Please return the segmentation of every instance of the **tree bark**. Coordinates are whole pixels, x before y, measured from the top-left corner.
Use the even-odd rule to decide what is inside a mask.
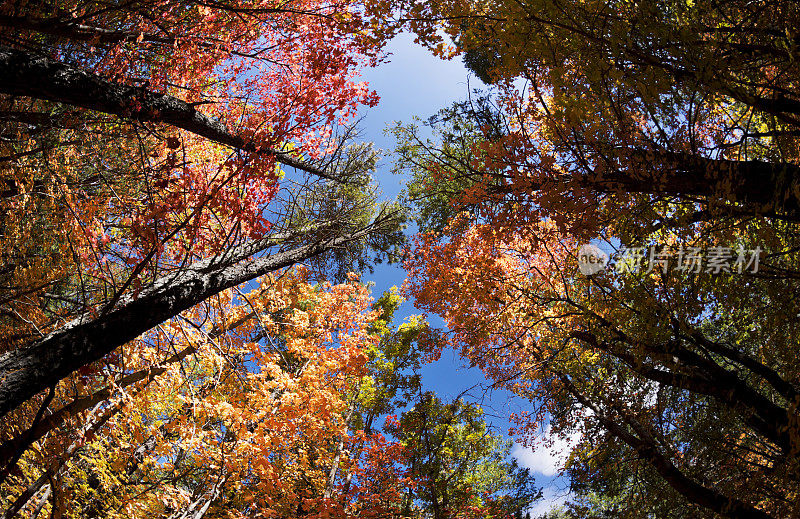
[[[331,180],[337,180],[333,175],[288,153],[244,139],[233,133],[221,122],[205,115],[191,104],[172,96],[151,91],[144,88],[118,84],[86,71],[50,59],[0,45],[0,93],[58,102],[139,121],[166,124],[185,130],[213,141],[242,151],[272,155],[282,164]]]
[[[757,432],[788,454],[792,453],[793,443],[789,433],[791,418],[787,410],[774,403],[754,389],[735,373],[684,348],[675,346],[669,349],[645,344],[646,350],[657,355],[669,354],[678,356],[684,368],[690,368],[698,375],[690,375],[666,369],[656,369],[654,363],[647,363],[628,352],[637,346],[629,341],[621,348],[616,348],[609,344],[598,339],[594,334],[583,331],[572,331],[570,336],[583,342],[591,347],[605,352],[621,360],[634,372],[649,380],[662,384],[709,396],[736,413]]]
[[[607,155],[598,150],[593,150],[599,164],[593,166],[586,164],[581,169],[552,175],[551,171],[544,171],[541,180],[533,180],[526,189],[535,192],[577,186],[589,189],[597,193],[614,194],[649,194],[708,200],[712,208],[738,215],[747,214],[770,216],[793,221],[800,221],[800,166],[789,163],[771,163],[757,160],[741,161],[708,158],[686,153],[675,153],[656,150],[626,149],[612,151],[613,155]],[[515,186],[502,184],[490,186],[489,191],[502,194],[515,191]],[[485,172],[468,168],[464,175],[482,177]],[[524,169],[530,167],[527,163],[511,163],[507,166]]]
[[[620,150],[617,158],[623,163],[623,167],[603,175],[589,175],[585,180],[587,185],[607,191],[617,191],[675,195],[680,196],[695,196],[757,206],[761,212],[782,212],[797,215],[800,205],[794,190],[800,183],[800,166],[788,163],[772,163],[756,160],[741,161],[707,158],[691,154],[634,149]]]
[[[577,401],[594,412],[596,417],[609,432],[624,442],[653,467],[672,488],[683,496],[690,502],[701,506],[728,517],[740,519],[772,519],[770,515],[741,500],[732,497],[728,497],[715,490],[705,487],[690,477],[673,464],[660,450],[657,445],[629,431],[626,427],[607,415],[574,385],[568,377],[561,373],[556,373],[567,391],[575,397]]]
[[[114,30],[91,26],[56,18],[44,19],[4,15],[0,15],[0,26],[14,29],[18,29],[65,38],[74,41],[81,41],[99,44],[106,43],[118,43],[126,41],[135,41],[139,38],[146,42],[172,45],[175,41],[174,37],[132,31]]]
[[[92,394],[77,398],[70,403],[60,408],[37,423],[33,424],[29,429],[0,444],[0,465],[4,464],[18,453],[23,452],[33,443],[63,423],[68,417],[88,409],[110,398],[117,387],[124,388],[146,379],[151,380],[167,371],[167,365],[181,360],[195,351],[195,346],[189,346],[159,364],[142,369],[124,376],[117,380],[114,387],[108,387],[96,391]]]
[[[155,326],[213,295],[262,275],[285,268],[330,250],[363,238],[394,223],[393,216],[384,214],[371,224],[348,235],[326,238],[286,251],[249,260],[242,258],[243,251],[254,254],[252,245],[244,245],[227,253],[222,257],[214,257],[197,262],[174,274],[164,276],[135,296],[129,295],[121,298],[115,306],[97,316],[85,314],[46,336],[33,345],[8,352],[0,358],[0,418],[30,398],[90,362],[95,361]],[[225,256],[232,261],[223,261]]]
[[[24,431],[0,444],[0,467],[18,452],[23,451],[46,434],[62,424],[69,417],[86,410],[101,402],[110,398],[119,389],[123,389],[144,380],[152,380],[166,372],[169,365],[181,361],[188,356],[194,354],[196,350],[195,346],[191,345],[172,355],[161,362],[124,375],[117,379],[113,385],[98,390],[91,394],[79,397],[50,414],[31,426],[28,430]],[[226,330],[234,329],[255,316],[255,312],[251,312],[224,327],[212,330],[209,335],[209,339],[215,339],[222,335]]]

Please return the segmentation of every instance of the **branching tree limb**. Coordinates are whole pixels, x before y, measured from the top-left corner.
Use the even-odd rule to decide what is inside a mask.
[[[190,132],[216,142],[242,151],[272,155],[280,163],[329,180],[338,180],[335,176],[286,152],[242,138],[234,133],[222,123],[202,113],[191,104],[172,96],[151,91],[145,88],[116,84],[89,72],[46,58],[0,45],[0,93],[17,96],[22,96],[63,103],[138,121],[167,124]]]
[[[135,296],[131,295],[121,298],[116,306],[98,317],[83,315],[30,346],[6,353],[0,360],[0,416],[4,416],[28,399],[80,367],[100,358],[155,326],[213,295],[262,275],[288,267],[333,249],[341,247],[395,226],[395,214],[381,214],[376,220],[361,229],[341,236],[323,237],[313,242],[285,251],[248,260],[242,258],[241,249],[248,249],[249,254],[254,254],[251,245],[244,245],[225,255],[233,261],[221,261],[218,256],[199,261],[176,273],[164,276]],[[266,250],[268,243],[264,243],[260,250]]]

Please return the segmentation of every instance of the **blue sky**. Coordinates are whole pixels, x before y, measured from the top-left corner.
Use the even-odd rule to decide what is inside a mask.
[[[447,61],[436,58],[421,46],[414,44],[411,36],[403,34],[391,42],[390,49],[390,61],[377,68],[367,70],[363,77],[382,98],[378,106],[362,112],[363,139],[374,142],[376,146],[386,152],[378,167],[377,180],[386,199],[394,199],[403,187],[404,177],[391,173],[392,159],[391,153],[395,144],[394,136],[384,134],[384,130],[396,121],[407,123],[415,116],[425,119],[455,101],[465,98],[469,89],[481,84],[474,76],[468,88],[469,72],[458,59]],[[431,388],[443,395],[455,396],[473,384],[486,381],[478,369],[455,371],[462,363],[452,355],[443,355],[441,369],[429,369],[431,375],[427,378]],[[399,266],[379,265],[373,275],[365,276],[363,280],[375,282],[374,292],[376,297],[393,286],[401,286],[406,274]],[[397,317],[403,318],[415,312],[412,302],[406,302]],[[439,367],[432,364],[429,368]]]
[[[467,97],[471,89],[485,87],[476,77],[472,77],[459,58],[448,61],[438,59],[425,49],[413,43],[413,37],[402,33],[389,44],[390,60],[376,68],[365,71],[364,78],[382,98],[378,106],[362,112],[362,139],[376,143],[376,147],[388,152],[379,165],[377,178],[386,199],[394,199],[402,189],[403,177],[391,173],[392,158],[390,154],[395,144],[393,136],[387,136],[383,131],[397,121],[409,123],[415,115],[424,120],[442,108]],[[484,388],[491,384],[477,368],[469,369],[453,351],[446,351],[440,360],[425,367],[422,374],[425,388],[434,391],[443,398],[454,397],[467,390],[472,400],[480,402],[487,415],[487,419],[496,430],[507,436],[509,426],[508,415],[516,410],[524,409],[525,403],[503,391],[484,392]],[[545,487],[544,499],[536,503],[532,510],[535,516],[562,502],[566,492],[566,483],[563,479],[555,477],[560,457],[558,453],[568,446],[562,442],[557,442],[552,452],[542,448],[533,450],[516,444],[512,452],[522,465],[531,468],[539,486]],[[406,274],[399,266],[378,265],[373,275],[364,275],[363,280],[374,282],[373,290],[376,297],[393,286],[401,286]],[[405,302],[396,316],[400,320],[416,312],[412,302]]]

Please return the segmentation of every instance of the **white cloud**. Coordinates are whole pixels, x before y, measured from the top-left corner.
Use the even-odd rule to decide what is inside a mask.
[[[539,473],[545,476],[550,477],[562,470],[571,450],[580,438],[580,433],[576,432],[565,438],[558,437],[546,442],[551,433],[549,424],[542,435],[544,442],[537,442],[535,448],[527,447],[515,442],[512,448],[511,453],[521,466],[528,468],[534,473]]]

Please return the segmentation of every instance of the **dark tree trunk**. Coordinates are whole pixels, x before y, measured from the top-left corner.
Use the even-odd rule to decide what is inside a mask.
[[[8,352],[0,358],[0,418],[33,396],[54,384],[82,366],[95,361],[155,326],[215,294],[260,276],[295,264],[334,248],[340,247],[380,230],[393,219],[385,215],[372,224],[356,232],[340,237],[324,239],[286,251],[253,259],[248,261],[247,257],[270,245],[269,241],[262,241],[263,246],[245,245],[226,253],[222,256],[199,261],[174,274],[164,276],[139,293],[137,297],[125,296],[112,308],[95,317],[85,315],[76,319],[30,346]]]
[[[794,191],[800,182],[800,167],[787,163],[771,163],[757,160],[739,161],[706,158],[686,153],[677,153],[634,149],[619,151],[619,159],[623,166],[604,175],[587,175],[585,181],[590,187],[605,191],[616,191],[703,197],[756,207],[763,213],[784,213],[797,216],[800,204]]]
[[[114,83],[92,73],[46,58],[0,45],[0,93],[58,102],[114,115],[133,120],[165,124],[180,128],[218,143],[249,152],[262,153],[274,156],[278,162],[324,178],[335,179],[332,175],[289,154],[259,143],[248,141],[233,133],[222,123],[203,114],[191,104],[172,96],[151,91],[144,88]]]
[[[594,412],[596,417],[605,429],[631,447],[642,459],[646,460],[667,483],[690,502],[708,509],[727,517],[742,519],[772,519],[770,515],[734,497],[729,497],[713,489],[705,487],[675,466],[661,451],[653,441],[648,441],[647,437],[630,430],[636,428],[634,422],[621,423],[606,415],[603,410],[587,397],[563,374],[556,373],[568,392],[574,396],[580,403]]]

